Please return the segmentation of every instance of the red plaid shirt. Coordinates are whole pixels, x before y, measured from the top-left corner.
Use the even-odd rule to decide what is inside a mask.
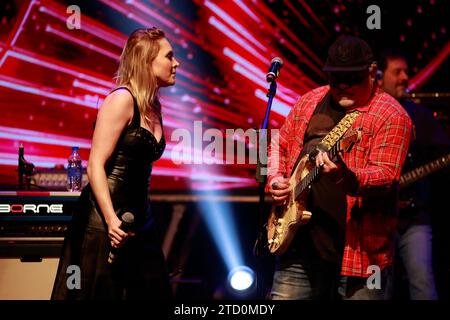
[[[362,139],[343,158],[346,165],[354,175],[348,176],[336,185],[346,190],[349,182],[353,182],[352,192],[347,191],[346,237],[341,271],[341,275],[367,277],[373,273],[367,268],[371,265],[377,265],[381,269],[392,264],[396,223],[397,203],[397,191],[396,184],[401,174],[401,169],[407,153],[411,132],[411,120],[399,103],[389,95],[377,90],[366,106],[356,108],[361,112],[349,130],[362,129]],[[278,139],[272,137],[268,161],[268,186],[275,177],[282,176],[288,177],[303,147],[303,139],[310,119],[317,105],[329,90],[329,85],[311,91],[301,97],[291,111],[280,129]]]

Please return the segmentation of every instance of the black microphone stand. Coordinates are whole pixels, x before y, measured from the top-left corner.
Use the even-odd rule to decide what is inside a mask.
[[[254,256],[259,257],[258,261],[256,282],[258,298],[265,299],[263,272],[264,257],[268,257],[266,222],[267,218],[265,207],[265,186],[267,182],[267,161],[268,157],[267,152],[268,127],[271,108],[273,99],[276,93],[277,85],[275,78],[271,83],[267,94],[268,100],[264,118],[261,126],[257,133],[259,141],[258,146],[258,150],[256,174],[256,179],[258,183],[259,204],[258,227],[258,232],[253,251]]]

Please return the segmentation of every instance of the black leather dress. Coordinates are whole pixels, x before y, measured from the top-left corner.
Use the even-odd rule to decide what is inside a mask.
[[[171,297],[171,293],[166,265],[160,242],[153,223],[148,200],[148,190],[153,162],[161,157],[165,147],[164,135],[158,142],[151,132],[140,126],[140,116],[136,100],[133,96],[134,104],[134,112],[132,123],[126,127],[119,139],[114,152],[105,166],[109,189],[114,208],[118,216],[127,211],[132,212],[135,218],[134,229],[137,235],[129,238],[125,244],[118,252],[117,258],[111,265],[107,260],[111,248],[107,232],[107,225],[102,214],[89,184],[83,189],[66,236],[51,299],[166,299]],[[79,266],[81,275],[81,289],[76,289],[75,271],[66,269],[71,265]],[[71,289],[67,286],[68,276]]]

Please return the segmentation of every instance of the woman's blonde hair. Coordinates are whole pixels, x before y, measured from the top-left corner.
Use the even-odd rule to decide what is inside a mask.
[[[161,107],[158,98],[157,78],[153,73],[151,66],[153,61],[156,57],[160,49],[159,40],[165,38],[164,32],[160,28],[153,27],[146,29],[137,29],[130,35],[120,57],[119,67],[116,73],[116,84],[119,86],[126,86],[130,89],[137,101],[138,107],[141,114],[146,115],[148,110],[152,111],[159,116],[161,115]]]

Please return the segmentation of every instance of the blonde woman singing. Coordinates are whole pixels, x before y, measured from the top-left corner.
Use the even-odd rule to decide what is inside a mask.
[[[134,30],[128,39],[122,53],[116,77],[117,86],[106,98],[98,113],[87,170],[90,183],[83,189],[66,236],[51,299],[165,299],[172,298],[164,256],[153,225],[148,200],[148,191],[153,162],[160,158],[165,148],[165,140],[162,126],[161,107],[158,97],[159,88],[174,85],[176,72],[179,62],[175,59],[173,50],[163,31],[156,28]],[[75,283],[70,286],[70,265],[79,266],[81,275],[81,286],[77,288]],[[134,218],[130,229],[124,229],[122,223],[122,215],[126,212],[130,212]],[[114,260],[110,259],[110,253],[114,253]]]

